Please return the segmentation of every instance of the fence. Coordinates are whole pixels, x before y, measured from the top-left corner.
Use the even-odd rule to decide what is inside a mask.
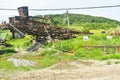
[[[86,51],[88,51],[92,48],[97,48],[95,49],[99,48],[103,50],[103,52],[108,54],[109,53],[120,53],[120,46],[81,46],[81,48],[86,48]]]

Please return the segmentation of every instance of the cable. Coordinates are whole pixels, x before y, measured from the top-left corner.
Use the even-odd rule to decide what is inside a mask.
[[[111,6],[103,6],[91,7],[87,7],[75,8],[65,8],[53,9],[30,9],[28,10],[35,11],[51,11],[64,10],[71,10],[84,9],[92,9],[103,8],[107,8],[120,7],[120,5],[113,5]]]
[[[91,7],[87,7],[75,8],[65,8],[53,9],[28,9],[31,11],[52,11],[65,10],[71,10],[84,9],[92,9],[105,8],[109,8],[120,7],[120,5],[112,5],[108,6],[101,6]],[[0,8],[0,10],[7,10],[12,11],[16,11],[18,9],[12,9],[4,8]]]
[[[12,9],[0,8],[0,10],[7,11],[16,11],[18,9]]]

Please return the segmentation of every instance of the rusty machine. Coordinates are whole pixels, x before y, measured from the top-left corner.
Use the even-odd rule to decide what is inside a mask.
[[[28,33],[27,34],[35,35],[36,37],[36,41],[40,42],[44,42],[43,43],[47,41],[49,39],[53,40],[56,39],[69,39],[75,37],[76,34],[80,34],[84,32],[74,31],[76,30],[71,30],[67,28],[58,27],[55,23],[53,19],[52,18],[48,16],[49,17],[37,17],[29,16],[28,7],[26,6],[22,6],[24,7],[19,7],[18,10],[19,16],[11,17],[9,17],[9,23],[6,23],[2,25],[5,28],[9,29],[12,33],[13,38],[22,37],[24,37],[24,34]],[[50,23],[46,23],[45,20],[48,20],[52,22]],[[42,22],[40,21],[43,20]]]
[[[19,7],[18,10],[19,16],[11,17],[9,17],[9,23],[4,22],[1,26],[0,24],[0,28],[4,29],[8,29],[12,32],[12,36],[13,38],[17,38],[24,37],[26,33],[29,34],[36,36],[36,39],[35,40],[41,44],[44,43],[49,40],[54,41],[56,39],[69,39],[75,37],[76,34],[80,34],[85,32],[82,32],[78,31],[67,29],[69,28],[63,28],[56,25],[54,21],[50,16],[44,17],[37,17],[29,16],[28,7],[26,6],[22,6],[24,7]],[[52,23],[46,23],[46,20],[50,20],[48,21]],[[37,46],[37,45],[40,46],[37,44],[34,45]],[[34,46],[33,47],[34,49]]]
[[[37,17],[29,16],[28,7],[26,6],[22,7],[20,7],[18,8],[19,16],[11,17],[9,17],[9,24],[7,24],[8,28],[11,30],[13,38],[17,38],[15,37],[19,35],[21,37],[23,37],[25,33],[35,35],[36,37],[36,41],[40,42],[44,42],[48,39],[67,39],[75,37],[75,34],[81,33],[82,32],[66,29],[68,28],[64,28],[56,26],[56,25],[53,19],[50,17],[49,16],[47,17],[42,18],[41,16],[41,18],[39,17],[40,18]],[[48,20],[52,22],[50,23],[46,23],[45,20]],[[42,22],[38,21],[37,22],[38,18],[40,20],[40,19],[43,20]]]

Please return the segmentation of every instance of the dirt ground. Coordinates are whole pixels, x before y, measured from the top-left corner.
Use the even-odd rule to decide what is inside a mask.
[[[115,60],[111,59],[111,60],[102,61],[94,60],[84,60],[68,61],[62,61],[55,64],[50,67],[43,69],[30,71],[28,72],[23,72],[16,74],[7,75],[6,78],[0,79],[1,80],[120,80],[120,60]]]

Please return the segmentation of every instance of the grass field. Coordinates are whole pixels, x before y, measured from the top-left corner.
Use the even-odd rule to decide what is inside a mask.
[[[0,55],[0,67],[1,69],[10,70],[25,70],[25,71],[29,70],[42,68],[47,67],[59,61],[69,60],[86,59],[104,60],[109,59],[120,59],[120,54],[118,53],[114,54],[116,53],[114,52],[110,54],[105,54],[103,50],[98,48],[93,48],[88,51],[87,52],[86,48],[81,48],[81,46],[92,46],[96,45],[101,46],[99,45],[110,46],[116,46],[120,45],[120,37],[118,36],[113,36],[112,39],[106,39],[106,36],[108,36],[108,34],[101,34],[100,31],[96,31],[94,30],[91,32],[94,32],[98,34],[91,35],[87,35],[89,38],[89,40],[88,41],[84,41],[83,38],[85,35],[81,35],[76,38],[71,39],[62,41],[60,41],[53,43],[47,43],[43,45],[40,49],[40,50],[33,52],[28,52],[28,54],[27,55],[17,56],[17,57],[12,55],[20,53],[15,53],[15,51],[14,51],[17,46],[18,50],[21,46],[23,49],[23,53],[24,51],[24,50],[28,48],[28,47],[32,45],[32,42],[31,44],[30,40],[35,37],[28,35],[25,36],[27,37],[20,39],[11,39],[6,42],[9,43],[13,45],[11,48],[4,49],[6,54]],[[36,66],[32,67],[16,67],[10,62],[6,60],[9,58],[10,58],[13,57],[17,58],[30,60],[34,61],[38,63]],[[114,51],[111,48],[110,52]]]

